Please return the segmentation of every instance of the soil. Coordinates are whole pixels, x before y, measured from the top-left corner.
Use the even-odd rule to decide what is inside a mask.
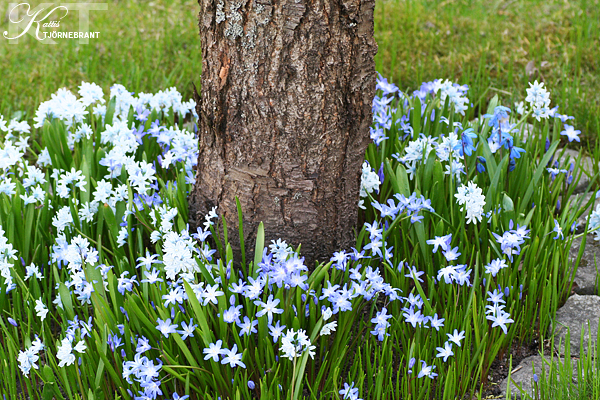
[[[488,381],[484,386],[482,398],[496,397],[501,395],[501,382],[508,377],[512,355],[512,369],[515,370],[523,359],[539,354],[541,348],[540,343],[540,339],[536,337],[528,343],[527,342],[521,343],[515,339],[509,349],[501,356],[499,355],[493,362],[488,373]],[[544,354],[549,354],[552,350],[548,341],[543,342]]]

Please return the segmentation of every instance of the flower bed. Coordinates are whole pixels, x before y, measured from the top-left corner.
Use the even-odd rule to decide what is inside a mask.
[[[236,267],[228,240],[219,236],[218,209],[213,209],[197,232],[189,232],[187,201],[197,159],[197,138],[183,126],[186,118],[196,119],[193,102],[184,102],[174,89],[135,96],[119,85],[113,86],[108,102],[98,85],[82,83],[77,97],[63,88],[38,108],[32,131],[28,122],[0,118],[0,129],[6,133],[0,152],[0,331],[0,373],[19,378],[0,381],[0,392],[10,400],[23,393],[32,398],[207,398],[339,398],[364,399],[453,398],[480,390],[492,362],[515,338],[526,340],[546,325],[568,293],[574,272],[567,265],[574,223],[588,205],[569,200],[581,176],[580,159],[558,166],[560,135],[576,140],[578,134],[550,104],[549,94],[536,81],[527,92],[527,98],[514,112],[492,99],[487,114],[477,116],[467,97],[468,88],[445,81],[427,82],[410,97],[380,76],[374,104],[374,123],[363,169],[360,205],[364,210],[355,248],[341,250],[309,274],[301,255],[283,240],[267,244],[261,227],[254,247],[254,260]],[[522,127],[534,123],[527,141]],[[37,135],[30,149],[27,134]]]

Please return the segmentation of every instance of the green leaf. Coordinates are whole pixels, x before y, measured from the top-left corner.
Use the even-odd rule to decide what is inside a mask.
[[[508,163],[508,155],[509,154],[505,155],[500,164],[499,168],[496,169],[496,172],[491,182],[486,195],[485,213],[486,212],[490,211],[494,204],[494,197],[497,192],[498,194],[498,188],[501,176],[506,169],[505,165]]]
[[[237,196],[235,197],[238,214],[239,234],[241,254],[242,256],[242,267],[245,271],[246,265],[245,245],[244,241],[243,222],[243,217],[241,204],[238,197]]]
[[[198,322],[202,338],[206,347],[211,343],[213,343],[213,339],[212,330],[210,330],[208,324],[204,311],[197,298],[196,295],[191,287],[188,282],[184,280],[183,282],[187,296],[188,296],[188,302],[191,303],[194,314]]]
[[[398,193],[399,193],[409,198],[410,194],[410,188],[408,176],[405,167],[399,163],[396,170],[396,177],[398,185]]]
[[[257,230],[257,235],[255,247],[254,262],[254,269],[253,273],[255,274],[262,259],[263,252],[265,239],[264,226],[261,221]]]
[[[507,212],[514,211],[514,204],[511,198],[505,193],[503,195],[502,207],[503,211]]]
[[[435,151],[431,151],[428,156],[425,166],[423,170],[422,180],[422,184],[421,189],[422,193],[429,193],[431,188],[434,172],[434,167],[436,160],[437,155],[436,155]]]
[[[401,191],[400,190],[396,175],[394,172],[389,159],[386,158],[384,162],[385,174],[392,186],[392,188],[395,193],[399,193]]]
[[[73,320],[75,315],[73,307],[71,295],[70,296],[69,290],[64,283],[60,282],[59,285],[59,292],[62,304],[70,320]]]
[[[43,368],[43,374],[44,382],[47,383],[52,383],[55,381],[55,377],[53,372],[50,366],[46,364]]]
[[[414,108],[411,113],[412,124],[410,125],[413,127],[415,135],[417,135],[422,132],[421,125],[421,103],[420,99],[416,99],[412,104]]]
[[[542,159],[539,164],[520,204],[519,213],[523,213],[526,206],[528,206],[530,198],[533,194],[534,190],[538,185],[538,183],[543,173],[546,169],[547,164],[553,156],[560,142],[556,140],[550,147]]]

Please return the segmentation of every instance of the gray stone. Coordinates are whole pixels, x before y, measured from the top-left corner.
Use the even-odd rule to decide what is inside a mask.
[[[588,156],[582,155],[579,168],[581,169],[581,177],[573,193],[584,193],[590,182],[590,177],[593,177],[594,173],[594,159]],[[575,164],[579,156],[579,151],[567,148],[563,150],[564,149],[557,149],[556,155],[562,155],[559,160],[559,166],[566,169],[569,169],[571,163]],[[578,173],[576,169],[573,173],[576,179]]]
[[[581,171],[581,177],[573,193],[584,193],[590,182],[590,177],[593,177],[594,173],[594,160],[590,157],[583,154],[580,165]],[[563,148],[558,148],[553,159],[553,165],[557,158],[562,153],[562,157],[558,158],[559,162],[559,167],[562,169],[569,169],[571,162],[576,163],[577,159],[579,156],[579,151],[569,148],[565,148],[563,154]],[[524,124],[522,131],[522,135],[523,141],[527,142],[531,138],[533,138],[532,131],[534,126],[530,124]],[[541,134],[537,134],[537,140],[541,140]],[[574,178],[577,177],[578,172],[574,170]],[[600,167],[600,163],[598,163],[598,167]]]
[[[521,399],[525,398],[514,383],[527,393],[534,398],[535,393],[534,389],[535,385],[533,378],[534,372],[541,380],[542,372],[542,368],[544,369],[547,383],[550,379],[549,375],[550,371],[550,357],[543,357],[538,355],[528,357],[522,360],[520,364],[514,369],[510,376],[511,379],[510,386],[511,399]],[[500,389],[502,394],[499,398],[506,399],[507,388],[509,381],[508,377],[502,381]],[[564,365],[564,359],[560,359],[554,358],[553,361],[555,365],[552,371],[558,377],[558,367]],[[577,360],[572,360],[573,375],[573,379],[576,385],[577,371]]]
[[[580,295],[594,295],[598,294],[597,281],[597,276],[600,269],[600,242],[595,240],[596,234],[588,234],[584,250],[578,267],[575,275],[573,288],[575,292]],[[573,267],[576,260],[582,243],[583,237],[575,238],[571,247],[569,257]]]
[[[578,224],[577,233],[581,233],[584,229],[587,222],[587,219],[590,213],[594,211],[596,206],[600,204],[600,199],[596,199],[596,192],[593,190],[588,193],[582,193],[573,195],[570,200],[571,207],[574,207],[578,205],[581,200],[580,208],[585,210],[584,211],[577,221]],[[591,201],[589,208],[585,206]]]
[[[560,354],[564,356],[564,344],[567,332],[570,331],[570,349],[571,355],[575,357],[579,356],[581,333],[585,330],[584,340],[586,349],[588,340],[592,340],[591,346],[594,347],[597,339],[598,329],[598,325],[600,318],[600,297],[592,295],[586,296],[581,296],[574,293],[567,301],[564,306],[559,309],[551,326],[554,330],[555,337],[554,338],[555,347]]]

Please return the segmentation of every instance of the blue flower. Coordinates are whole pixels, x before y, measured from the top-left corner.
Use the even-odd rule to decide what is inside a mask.
[[[181,335],[182,340],[186,340],[189,337],[194,337],[193,333],[195,329],[199,325],[194,325],[193,322],[193,318],[191,318],[189,324],[186,324],[185,321],[181,323],[183,330],[178,331],[178,333],[182,335],[182,337]]]
[[[457,329],[454,329],[453,335],[448,333],[446,334],[448,337],[450,341],[454,342],[457,346],[461,347],[461,340],[465,338],[465,332],[464,330],[459,333]]]
[[[165,321],[164,321],[159,318],[157,318],[157,324],[156,329],[160,331],[165,337],[166,338],[168,338],[169,334],[172,333],[176,333],[176,328],[179,326],[176,324],[171,324],[171,320],[170,318]]]
[[[434,365],[428,366],[425,361],[421,360],[422,366],[421,370],[418,375],[418,378],[423,378],[421,377],[426,376],[432,379],[436,376],[438,375],[432,371],[436,368]]]
[[[510,318],[510,314],[503,311],[504,310],[498,309],[496,313],[496,315],[489,315],[485,317],[489,320],[493,321],[492,328],[498,326],[503,330],[504,334],[507,334],[507,329],[506,324],[508,323],[512,323],[515,321],[514,320]]]
[[[232,368],[237,366],[241,366],[242,368],[246,368],[246,365],[242,361],[242,353],[237,353],[237,344],[235,344],[231,350],[227,349],[224,349],[222,354],[226,356],[221,360],[221,364],[225,364],[229,363]]]
[[[508,114],[512,111],[508,108],[503,106],[499,106],[495,107],[493,115],[487,114],[486,113],[483,117],[487,119],[489,118],[488,125],[491,127],[498,127],[501,121],[505,119],[508,119]]]
[[[445,342],[444,347],[437,347],[436,349],[439,353],[435,356],[439,358],[443,356],[443,361],[446,362],[449,356],[455,355],[452,351],[452,346],[449,342]]]
[[[525,150],[521,148],[514,146],[510,148],[510,158],[515,159],[516,159],[520,158],[520,153],[526,152],[525,151]]]
[[[348,383],[344,383],[344,389],[340,390],[339,394],[343,396],[342,399],[359,400],[358,397],[358,388],[354,388],[354,382],[352,382],[349,386]]]
[[[486,171],[485,167],[486,159],[483,157],[478,155],[476,163],[476,168],[479,173],[483,173]]]
[[[573,126],[566,124],[565,125],[565,130],[559,134],[564,135],[568,137],[570,143],[574,140],[580,142],[579,134],[582,132],[579,130],[575,130]]]
[[[271,293],[268,298],[266,303],[262,301],[258,300],[253,303],[263,309],[256,313],[256,317],[258,318],[266,314],[267,314],[269,326],[272,322],[273,318],[273,313],[282,314],[285,310],[276,308],[276,306],[280,303],[280,299],[273,299],[273,295]],[[258,321],[255,322],[258,323]]]
[[[236,321],[237,326],[241,328],[241,329],[238,335],[241,336],[245,334],[249,336],[252,333],[257,333],[257,331],[255,327],[258,323],[258,321],[256,320],[250,320],[247,315],[246,317],[245,315],[243,323],[237,322]]]
[[[555,240],[559,238],[564,239],[564,235],[561,227],[558,221],[555,218],[554,223],[555,225],[553,231],[551,232],[555,232],[557,235],[554,237],[552,238]]]
[[[476,148],[473,143],[473,139],[477,138],[477,134],[474,132],[473,128],[469,128],[462,132],[461,138],[462,142],[462,148],[458,150],[461,156],[468,155],[466,156],[471,156],[473,151],[477,149]],[[464,154],[462,153],[464,148]]]
[[[218,340],[218,341],[214,343],[210,343],[208,348],[203,348],[203,353],[207,355],[204,356],[204,360],[209,360],[207,359],[212,358],[214,362],[219,362],[219,355],[224,354],[225,349],[220,348],[222,344],[222,340]]]
[[[378,76],[377,81],[376,90],[382,90],[384,94],[384,96],[388,94],[392,94],[397,92],[400,90],[399,89],[396,85],[392,83],[388,83],[387,79],[385,78],[378,72]]]
[[[285,325],[281,326],[280,325],[280,321],[277,321],[276,325],[269,325],[269,333],[272,337],[273,338],[273,342],[276,343],[281,335],[283,334],[283,330],[287,327]]]

